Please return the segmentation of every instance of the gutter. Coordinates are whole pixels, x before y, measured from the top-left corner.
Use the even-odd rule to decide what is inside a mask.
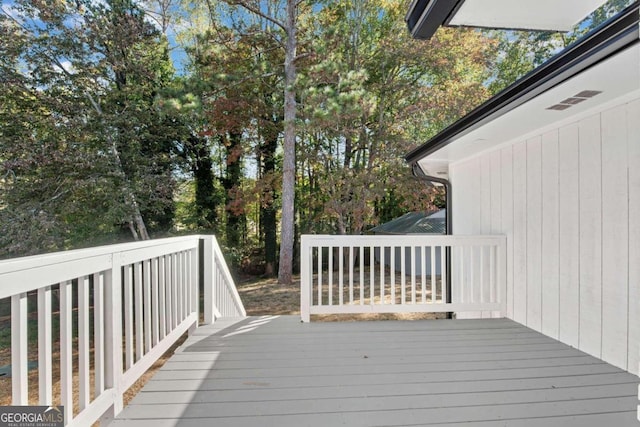
[[[445,187],[446,199],[446,218],[445,216],[446,234],[448,235],[452,235],[452,211],[450,208],[452,204],[452,195],[451,186],[450,182],[446,179],[438,177],[430,176],[426,175],[420,166],[415,162],[412,166],[412,172],[415,177],[422,180],[433,182],[443,185]]]
[[[447,25],[452,18],[462,5],[465,0],[413,0],[405,17],[408,29],[413,38],[426,40],[431,38],[440,26]]]
[[[445,187],[446,199],[446,215],[445,219],[446,229],[446,235],[453,235],[452,222],[452,216],[453,212],[452,205],[452,189],[451,184],[447,179],[436,177],[426,175],[420,166],[416,162],[412,166],[412,172],[415,177],[422,180],[437,183],[442,185]],[[446,303],[452,303],[451,294],[451,247],[445,247],[446,259],[446,299]],[[447,313],[447,318],[452,319],[452,313]]]

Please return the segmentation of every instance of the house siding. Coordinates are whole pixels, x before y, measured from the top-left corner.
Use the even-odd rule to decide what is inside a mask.
[[[450,175],[453,188],[454,234],[503,234],[507,236],[507,317],[638,375],[640,323],[638,308],[640,296],[640,147],[640,98],[588,116],[577,118],[574,122],[450,165]],[[492,317],[496,313],[464,313],[464,317]]]

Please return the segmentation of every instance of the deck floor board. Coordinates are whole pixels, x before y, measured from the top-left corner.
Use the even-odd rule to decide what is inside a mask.
[[[356,426],[468,425],[473,426],[636,426],[637,377],[507,319],[315,323],[303,324],[294,316],[270,317],[252,317],[237,321],[226,319],[198,329],[154,376],[111,425],[117,427],[140,426],[331,426],[335,425]]]

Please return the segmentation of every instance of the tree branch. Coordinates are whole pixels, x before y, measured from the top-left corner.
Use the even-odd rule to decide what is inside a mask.
[[[272,73],[267,73],[257,76],[249,76],[237,81],[232,84],[226,85],[219,88],[219,89],[210,93],[215,94],[222,92],[227,89],[243,84],[245,82],[256,79],[260,79],[269,77],[278,76],[279,74],[280,73],[270,72]]]
[[[48,51],[40,50],[44,55],[64,73],[67,77],[72,78],[73,76],[63,65],[56,55]],[[10,19],[25,31],[29,32],[29,30],[19,21],[12,15],[7,12],[4,7],[0,7],[4,15]],[[88,99],[98,114],[102,116],[102,111],[100,107],[89,93],[85,91],[85,95]]]
[[[305,53],[298,55],[294,58],[294,61],[298,61],[304,59],[313,55],[311,52],[306,52],[308,53]]]
[[[280,21],[271,16],[264,13],[257,8],[241,0],[225,0],[228,4],[232,5],[236,5],[240,6],[249,11],[269,21],[281,28],[283,31],[287,32],[286,26]]]

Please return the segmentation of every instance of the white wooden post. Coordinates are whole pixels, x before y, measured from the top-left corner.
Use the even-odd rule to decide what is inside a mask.
[[[174,257],[175,265],[174,275],[175,283],[175,304],[177,316],[175,320],[174,329],[184,318],[183,302],[184,300],[184,284],[183,273],[184,269],[183,262],[183,252],[177,252]]]
[[[172,260],[173,256],[170,254],[164,255],[165,273],[165,290],[166,312],[166,317],[165,332],[167,336],[173,329],[173,320],[174,316],[173,307],[173,297],[172,299],[174,283],[173,279]]]
[[[89,278],[86,276],[78,279],[78,349],[79,393],[79,410],[81,411],[89,405],[90,401],[90,367],[89,338],[90,334],[89,327]]]
[[[12,296],[11,318],[12,340],[11,346],[12,364],[12,401],[13,405],[28,405],[28,367],[27,363],[28,357],[27,353],[28,349],[27,342],[27,293],[21,293]]]
[[[507,264],[506,237],[503,237],[500,242],[497,248],[497,261],[496,259],[497,268],[498,300],[501,304],[501,310],[500,317],[507,317]]]
[[[105,389],[104,375],[105,369],[105,291],[104,285],[105,275],[97,273],[94,276],[93,300],[94,308],[94,376],[95,380],[94,382],[95,396],[99,396]]]
[[[104,333],[105,341],[104,345],[105,355],[105,371],[104,375],[105,389],[112,389],[113,403],[109,409],[101,418],[101,424],[108,425],[123,408],[123,390],[121,390],[122,364],[122,295],[121,288],[122,284],[121,261],[119,254],[112,254],[112,269],[104,274],[104,287],[105,299],[104,322],[105,328]]]
[[[152,332],[151,323],[152,307],[151,300],[152,302],[151,274],[151,261],[146,259],[143,263],[143,293],[144,308],[143,306],[144,326],[143,330],[144,336],[144,354],[146,354],[152,349]],[[153,310],[155,311],[155,306],[154,305]]]
[[[73,340],[72,333],[72,314],[73,310],[72,303],[72,285],[71,281],[66,281],[60,284],[60,375],[61,403],[64,407],[65,411],[65,426],[73,417],[73,381],[72,344]]]
[[[300,257],[301,267],[301,318],[302,322],[310,322],[310,311],[311,291],[312,293],[311,284],[312,277],[311,266],[311,249],[309,245],[309,239],[305,236],[301,236],[301,253]]]
[[[198,264],[199,256],[198,249],[195,249],[190,252],[191,277],[190,281],[191,291],[191,295],[190,308],[189,313],[196,313],[196,323],[190,328],[189,333],[192,334],[199,325],[199,271]]]
[[[323,279],[322,275],[323,253],[323,247],[319,245],[317,251],[318,256],[317,259],[317,305],[321,306],[323,303],[322,295]]]
[[[204,286],[203,295],[204,305],[204,324],[212,324],[215,322],[214,309],[215,305],[214,288],[214,283],[215,265],[213,253],[213,244],[211,236],[203,236],[202,240],[203,242],[203,280]]]
[[[152,312],[152,337],[151,344],[154,348],[158,343],[160,339],[159,328],[159,288],[158,265],[159,261],[158,258],[152,258],[150,266],[151,270],[149,273],[151,276],[151,305],[153,309]]]
[[[172,285],[171,290],[171,303],[172,321],[170,327],[172,332],[175,329],[182,319],[178,316],[180,315],[178,307],[179,307],[179,272],[178,253],[174,253],[169,256],[170,260],[171,270],[171,281]]]
[[[441,267],[441,302],[445,305],[450,297],[448,294],[448,288],[447,283],[451,280],[447,278],[447,274],[449,274],[451,270],[447,268],[451,266],[452,261],[451,258],[451,248],[446,246],[441,246],[441,259],[440,263]]]
[[[158,310],[159,318],[159,340],[163,339],[167,333],[167,322],[168,310],[166,300],[166,256],[162,256],[158,258],[158,302],[159,312]]]
[[[132,267],[129,265],[124,266],[124,314],[125,351],[125,361],[124,368],[127,369],[131,367],[134,363],[133,336],[133,295],[132,272]]]
[[[38,358],[39,380],[39,404],[49,406],[53,403],[52,383],[52,326],[51,317],[52,313],[51,298],[51,286],[38,289]]]
[[[136,262],[134,265],[134,296],[135,314],[134,331],[135,337],[134,342],[135,352],[134,363],[141,359],[144,353],[144,340],[143,317],[143,295],[142,272],[142,267],[140,262]]]

